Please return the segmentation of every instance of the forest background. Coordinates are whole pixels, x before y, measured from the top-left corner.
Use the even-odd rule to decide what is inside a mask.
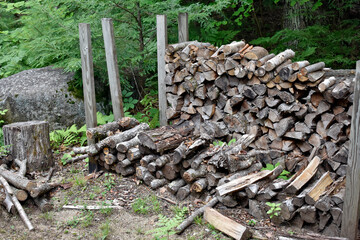
[[[360,0],[215,0],[210,1],[174,0],[161,1],[153,0],[44,0],[10,1],[2,0],[0,4],[0,79],[24,70],[52,65],[75,73],[75,78],[69,85],[69,89],[78,97],[82,98],[81,64],[78,35],[78,23],[89,23],[91,26],[97,101],[110,103],[105,56],[101,26],[101,18],[112,18],[114,22],[119,68],[124,100],[125,112],[145,121],[152,121],[153,127],[158,125],[157,92],[156,14],[166,14],[168,19],[168,35],[169,43],[177,43],[177,17],[179,12],[187,12],[189,16],[189,39],[208,42],[218,46],[242,39],[255,45],[260,45],[276,54],[290,47],[296,52],[295,60],[306,60],[313,62],[324,61],[327,67],[336,68],[355,68],[355,63],[360,57]]]

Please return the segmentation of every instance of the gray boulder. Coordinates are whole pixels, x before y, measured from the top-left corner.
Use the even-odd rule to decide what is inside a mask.
[[[35,120],[44,121],[48,121],[50,125],[50,129],[58,129],[70,126],[73,124],[81,125],[85,124],[85,116],[83,100],[77,99],[69,92],[67,83],[73,79],[74,73],[66,73],[61,69],[54,69],[51,67],[27,70],[6,78],[0,79],[0,109],[8,109],[5,119],[6,123],[21,122]]]

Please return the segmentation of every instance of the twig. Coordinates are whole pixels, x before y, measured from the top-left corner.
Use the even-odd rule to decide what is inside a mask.
[[[50,181],[52,177],[54,172],[54,168],[52,166],[49,171],[46,179],[45,182],[49,182]]]
[[[157,197],[172,204],[176,205],[178,204],[174,201],[170,199],[163,197],[157,195]]]
[[[123,209],[123,207],[119,206],[97,206],[91,205],[93,206],[81,205],[65,205],[64,204],[63,209],[69,209],[82,210],[86,209],[84,210],[94,210],[109,209],[107,208],[114,209]]]

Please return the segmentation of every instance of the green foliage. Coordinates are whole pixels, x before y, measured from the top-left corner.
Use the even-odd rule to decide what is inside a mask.
[[[359,50],[360,34],[353,34],[358,31],[358,27],[360,23],[359,19],[350,20],[346,20],[339,22],[339,29],[332,29],[330,25],[323,26],[321,25],[315,25],[299,30],[292,30],[286,29],[278,31],[272,37],[264,37],[251,41],[252,44],[260,45],[275,53],[278,53],[288,48],[293,49],[296,53],[294,61],[304,60],[305,59],[312,63],[320,61],[325,62],[326,66],[336,68],[355,68],[355,63],[360,53]]]
[[[99,228],[100,229],[100,233],[98,233],[94,234],[95,239],[102,240],[106,240],[108,236],[110,233],[110,221],[108,220],[105,221],[107,222],[102,223]]]
[[[220,140],[212,142],[214,143],[213,144],[216,148],[216,146],[220,146],[221,147],[225,145],[230,146],[231,144],[236,142],[236,139],[232,138],[234,139],[231,139],[228,143],[220,141]]]
[[[87,142],[86,131],[86,125],[83,125],[79,130],[75,124],[70,127],[65,129],[55,130],[51,132],[50,133],[50,139],[51,145],[53,148],[57,148],[61,145],[68,146],[72,146],[78,144],[82,146]],[[98,112],[97,113],[97,121],[98,125],[103,125],[109,122],[115,121],[114,120],[114,116],[112,113],[108,115],[103,115],[102,113]]]
[[[115,184],[116,184],[114,180],[116,178],[110,173],[105,173],[105,180],[104,185],[107,190],[110,191],[113,186],[115,186]]]
[[[0,110],[0,125],[1,127],[4,122],[5,121],[1,119],[3,115],[4,117],[5,115],[8,110],[9,109],[3,109],[5,110]]]
[[[122,89],[123,104],[124,112],[127,112],[134,109],[136,104],[138,103],[138,100],[132,98],[133,92],[128,91],[124,89],[123,91]]]
[[[251,220],[247,220],[247,224],[250,226],[255,226],[257,222],[255,219],[249,219]]]
[[[171,218],[167,217],[161,214],[159,215],[159,219],[157,223],[156,224],[157,228],[147,231],[147,234],[152,234],[153,238],[161,240],[169,239],[169,235],[173,235],[176,233],[175,228],[184,220],[187,213],[188,213],[188,209],[187,207],[183,207],[179,212],[178,210],[173,218]]]
[[[151,211],[155,212],[159,212],[161,210],[160,208],[160,204],[156,196],[154,195],[143,198],[140,198],[136,199],[134,203],[131,206],[135,213],[146,214],[147,214]]]
[[[281,203],[276,203],[266,202],[266,206],[267,204],[270,208],[267,212],[267,213],[271,219],[272,218],[275,216],[279,216],[281,211],[281,206],[280,208]]]
[[[144,96],[144,97],[140,102],[141,106],[143,107],[143,111],[142,112],[138,112],[134,115],[128,112],[125,112],[125,116],[132,117],[136,118],[139,122],[149,124],[150,128],[155,128],[160,126],[159,118],[158,101],[157,97],[158,93],[158,92],[154,90],[150,90],[150,92]]]
[[[92,211],[88,210],[82,210],[79,215],[72,217],[74,218],[66,222],[66,225],[73,228],[77,227],[79,224],[84,228],[86,228],[92,225],[92,222],[94,218],[94,214]]]
[[[288,180],[290,178],[290,174],[291,174],[289,171],[283,170],[279,176],[276,178],[285,179],[283,180]],[[266,167],[262,168],[261,171],[264,170],[268,170],[272,171],[273,170],[278,166],[280,165],[280,162],[279,162],[274,165],[268,163],[267,165],[266,163]]]
[[[203,225],[203,218],[201,216],[197,216],[196,218],[195,216],[194,223],[198,225]]]
[[[71,154],[67,153],[65,153],[60,160],[63,165],[66,165],[67,161],[71,160],[72,158]]]
[[[109,115],[105,115],[100,112],[97,112],[97,125],[100,126],[98,125],[103,125],[107,123],[115,121],[114,120],[114,116],[111,112]]]

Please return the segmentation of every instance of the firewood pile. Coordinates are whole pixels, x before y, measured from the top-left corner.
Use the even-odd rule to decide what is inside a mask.
[[[43,212],[50,211],[53,207],[52,203],[45,198],[45,194],[54,188],[60,185],[56,183],[49,183],[52,173],[53,169],[50,170],[48,176],[44,181],[36,180],[31,179],[26,176],[27,162],[26,160],[20,160],[16,159],[12,162],[17,166],[18,170],[9,169],[6,164],[0,165],[0,204],[4,206],[9,213],[14,214],[18,213],[25,224],[29,230],[33,230],[34,228],[22,207],[21,203],[29,199],[32,199],[36,206]]]
[[[281,214],[272,220],[279,222],[289,222],[297,227],[310,226],[312,230],[330,234],[338,235],[341,222],[347,157],[348,153],[353,91],[352,79],[345,79],[332,75],[332,71],[324,68],[324,63],[311,64],[307,61],[291,62],[295,54],[292,50],[287,50],[277,55],[269,54],[267,50],[258,46],[253,47],[241,41],[217,48],[207,43],[191,42],[170,45],[165,56],[168,109],[167,116],[172,125],[150,130],[147,124],[138,122],[134,119],[126,118],[87,131],[87,137],[99,139],[96,144],[81,148],[74,148],[75,153],[93,157],[106,169],[115,171],[124,176],[136,174],[137,178],[153,189],[164,187],[179,200],[183,200],[190,195],[197,197],[210,196],[228,207],[243,206],[256,218],[266,218],[269,207],[266,202],[281,202]],[[268,163],[275,167],[262,170]],[[291,173],[283,180],[284,170]]]

